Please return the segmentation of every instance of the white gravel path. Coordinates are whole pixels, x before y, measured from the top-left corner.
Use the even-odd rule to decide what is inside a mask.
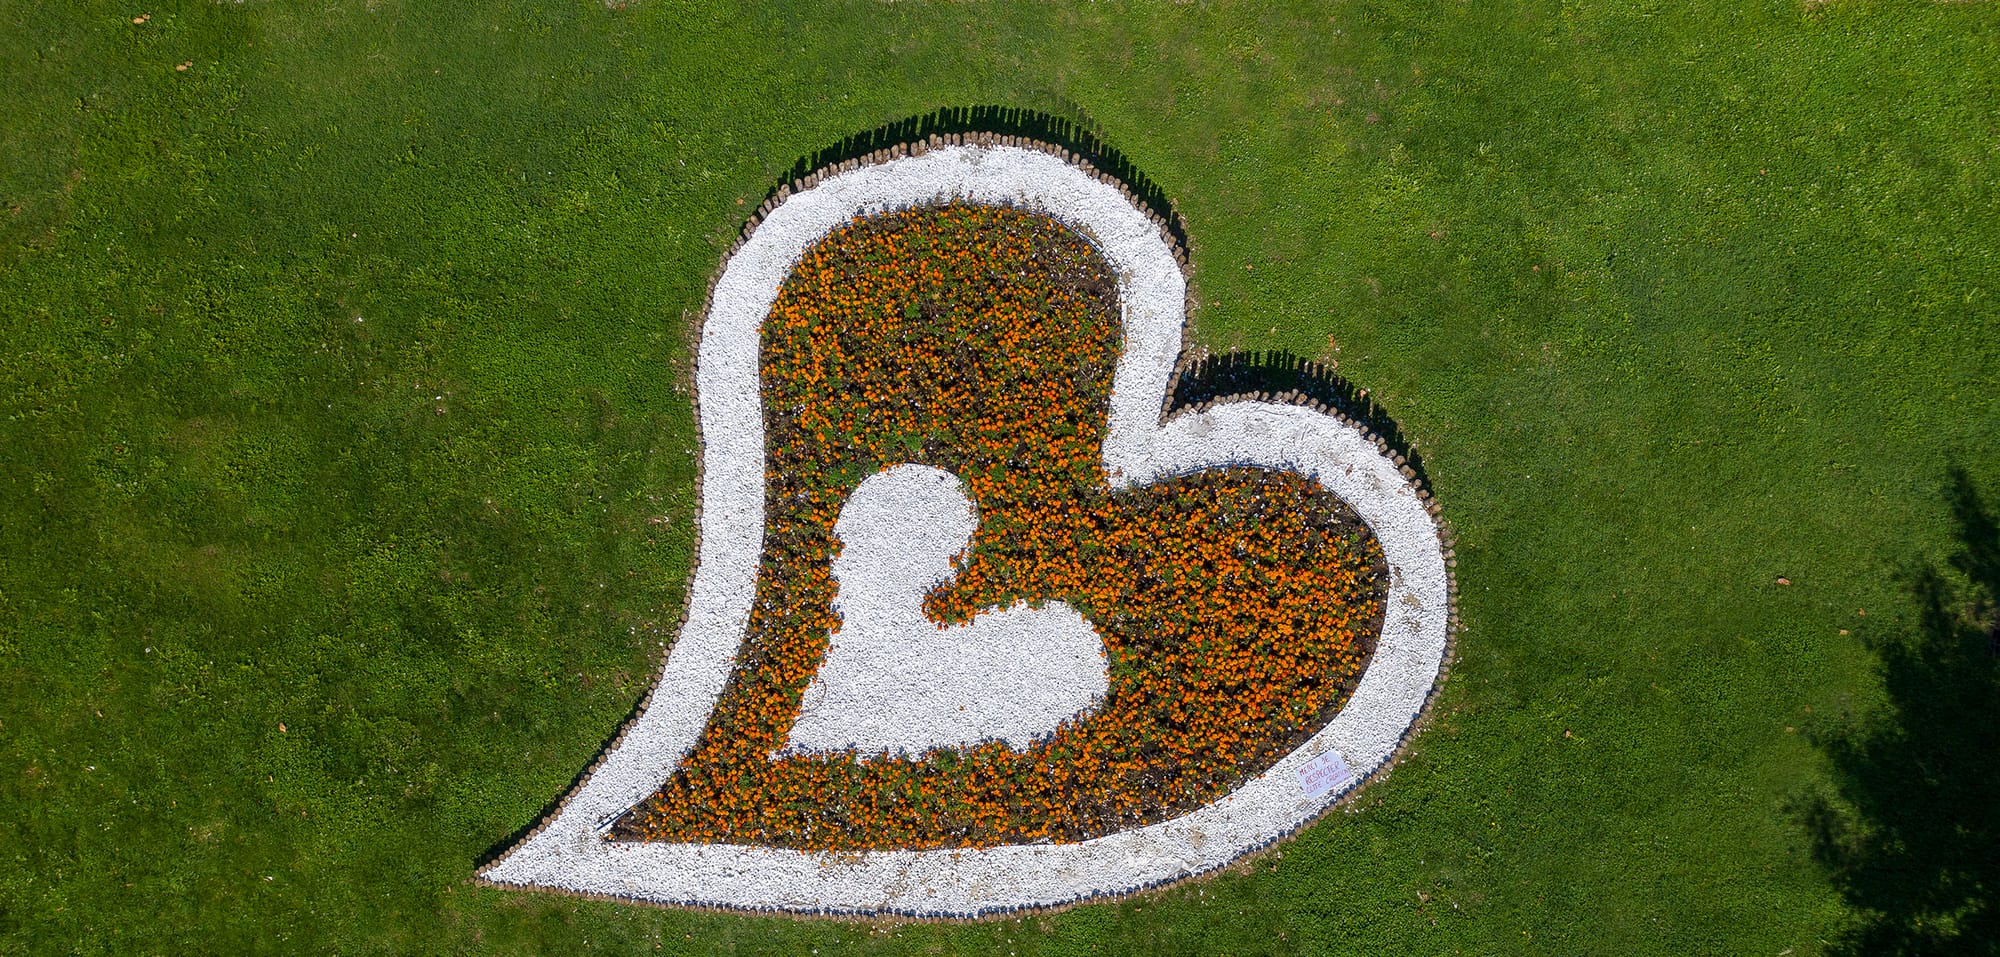
[[[973,916],[1125,892],[1217,868],[1296,829],[1389,760],[1422,709],[1441,668],[1450,629],[1447,570],[1437,526],[1397,467],[1354,428],[1333,417],[1289,405],[1237,401],[1159,424],[1159,413],[1181,345],[1185,280],[1158,228],[1115,189],[1051,154],[1015,147],[953,146],[836,174],[782,202],[729,260],[714,290],[699,346],[696,376],[703,449],[699,552],[686,623],[663,667],[648,705],[554,817],[480,873],[488,881],[670,903],[814,912]],[[1091,238],[1118,273],[1126,343],[1116,370],[1104,456],[1115,482],[1130,485],[1225,465],[1252,465],[1310,474],[1353,507],[1380,540],[1391,572],[1384,632],[1351,701],[1326,727],[1263,774],[1219,800],[1176,819],[1079,843],[831,855],[745,846],[607,842],[602,835],[614,819],[662,785],[698,737],[728,677],[748,620],[762,544],[764,440],[758,384],[759,329],[782,282],[804,250],[856,215],[952,200],[1014,205],[1048,214]],[[1311,797],[1300,783],[1301,766],[1334,749],[1355,772],[1354,782]]]

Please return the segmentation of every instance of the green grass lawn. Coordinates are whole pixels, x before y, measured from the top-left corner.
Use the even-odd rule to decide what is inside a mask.
[[[1092,7],[865,4],[720,12],[658,0],[491,3],[0,1],[0,950],[24,953],[849,953],[1817,954],[1853,917],[1814,862],[1796,806],[1829,773],[1808,732],[1881,697],[1863,637],[1916,616],[1896,570],[1951,546],[1947,467],[2000,489],[2000,13],[1992,2],[1462,3]],[[473,868],[560,795],[637,702],[674,627],[689,572],[694,475],[689,318],[740,223],[797,158],[849,134],[943,105],[1019,105],[1086,120],[1179,201],[1192,241],[1202,343],[1328,357],[1401,419],[1458,531],[1465,632],[1433,721],[1395,774],[1278,850],[1211,880],[1017,921],[952,925],[811,921],[664,910],[473,886]]]

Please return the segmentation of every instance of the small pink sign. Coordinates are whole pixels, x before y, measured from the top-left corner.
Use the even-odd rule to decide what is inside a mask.
[[[1308,798],[1318,798],[1354,780],[1354,774],[1337,750],[1330,750],[1304,763],[1296,772],[1299,784]]]

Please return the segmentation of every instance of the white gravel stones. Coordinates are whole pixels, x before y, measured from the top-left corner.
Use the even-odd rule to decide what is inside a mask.
[[[480,873],[488,881],[681,904],[819,912],[973,916],[1130,891],[1213,869],[1295,830],[1388,761],[1422,709],[1443,663],[1449,628],[1448,579],[1437,527],[1409,481],[1361,432],[1335,418],[1294,406],[1238,401],[1160,424],[1159,412],[1181,345],[1185,281],[1160,230],[1113,187],[1048,154],[1015,147],[952,146],[832,175],[784,199],[731,258],[714,290],[698,350],[697,391],[703,445],[700,548],[686,621],[644,711],[549,821]],[[749,615],[762,545],[764,442],[758,385],[759,330],[782,282],[804,250],[856,215],[955,200],[1015,205],[1050,215],[1091,238],[1119,276],[1125,343],[1115,374],[1104,459],[1115,480],[1127,486],[1216,467],[1252,465],[1310,474],[1353,507],[1379,540],[1391,572],[1384,631],[1348,706],[1306,743],[1236,791],[1178,818],[1074,844],[1013,845],[979,849],[822,854],[747,846],[609,842],[602,838],[610,823],[665,782],[701,732],[733,665]],[[1354,782],[1311,797],[1300,786],[1299,768],[1334,749],[1356,773]]]
[[[979,616],[966,625],[941,628],[923,616],[922,601],[929,590],[953,576],[952,560],[966,549],[976,528],[975,508],[955,475],[930,467],[906,463],[863,479],[842,509],[834,527],[841,548],[830,569],[838,587],[834,605],[842,620],[805,695],[785,750],[831,752],[854,746],[863,755],[885,750],[917,755],[933,747],[966,747],[995,738],[1021,751],[1103,700],[1109,684],[1104,643],[1094,627],[1064,602],[1031,609],[1025,603]]]

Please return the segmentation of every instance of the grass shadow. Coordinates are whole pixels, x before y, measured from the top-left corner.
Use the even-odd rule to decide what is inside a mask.
[[[1960,954],[2000,955],[2000,618],[2000,520],[1963,471],[1953,468],[1947,493],[1959,544],[1947,567],[1925,564],[1909,574],[1908,584],[1919,608],[1914,629],[1867,637],[1878,659],[1886,703],[1814,736],[1832,768],[1833,787],[1806,797],[1797,807],[1818,862],[1858,919],[1835,943],[1834,952],[1873,955]]]

